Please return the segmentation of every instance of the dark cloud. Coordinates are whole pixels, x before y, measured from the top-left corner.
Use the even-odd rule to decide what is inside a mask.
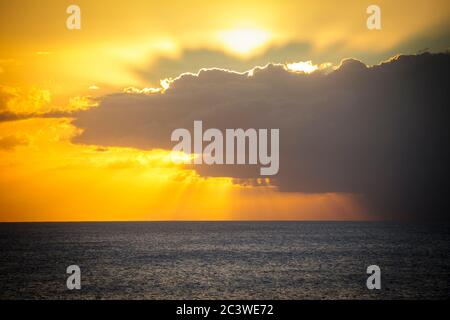
[[[42,113],[24,113],[26,114],[16,113],[7,111],[5,112],[0,112],[0,122],[13,121],[28,119],[39,118],[60,118],[71,117],[74,113],[76,111],[62,111],[58,112],[58,111]]]
[[[18,146],[28,144],[28,142],[25,138],[21,137],[18,137],[14,135],[9,135],[11,136],[1,137],[0,140],[0,150],[11,150]]]
[[[308,75],[287,72],[281,65],[270,65],[255,70],[253,76],[220,70],[205,70],[196,75],[183,75],[163,94],[116,94],[105,97],[97,108],[78,113],[74,124],[84,129],[83,134],[76,138],[77,142],[109,146],[129,146],[141,148],[171,148],[170,133],[177,128],[192,128],[193,120],[202,120],[205,128],[280,128],[280,170],[274,181],[280,190],[312,193],[343,192],[361,195],[370,211],[391,218],[407,217],[437,219],[448,219],[449,201],[446,195],[449,189],[449,168],[448,139],[450,131],[448,102],[449,98],[450,53],[434,54],[425,53],[417,56],[400,56],[370,68],[356,60],[345,60],[337,70],[327,74],[318,72]],[[259,172],[250,166],[216,166],[196,166],[200,174],[213,176],[250,177]]]
[[[11,121],[18,120],[22,118],[18,115],[14,113],[8,112],[7,111],[5,112],[0,111],[0,122]]]

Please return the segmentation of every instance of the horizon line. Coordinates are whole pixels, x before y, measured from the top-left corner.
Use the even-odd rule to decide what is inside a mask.
[[[248,220],[238,219],[232,220],[231,218],[226,220],[48,220],[26,221],[0,221],[0,224],[16,223],[162,223],[176,223],[183,222],[187,223],[224,222],[288,222],[418,222],[418,220],[410,219],[378,219],[356,220],[331,220],[310,219],[296,220],[292,219],[286,220],[279,220],[273,219],[267,220],[259,219],[261,220],[246,219]],[[424,220],[419,222],[425,222]]]

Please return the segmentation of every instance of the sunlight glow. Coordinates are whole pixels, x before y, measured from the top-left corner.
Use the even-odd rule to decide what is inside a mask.
[[[304,62],[298,62],[294,63],[286,64],[287,69],[294,72],[306,73],[307,74],[311,73],[319,69],[320,68],[316,65],[314,65],[313,66],[312,61],[306,61]]]
[[[247,55],[254,52],[256,49],[260,48],[267,43],[270,38],[270,34],[266,31],[254,29],[236,29],[232,30],[220,32],[219,37],[220,39],[227,49],[235,53],[243,55]]]

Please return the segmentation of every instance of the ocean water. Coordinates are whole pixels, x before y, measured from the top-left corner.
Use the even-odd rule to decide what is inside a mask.
[[[446,225],[429,225],[370,222],[127,222],[113,223],[0,223],[0,299],[448,299],[450,272],[450,227]],[[366,267],[373,264],[381,268],[382,290],[368,290],[366,286]],[[66,287],[66,267],[73,264],[81,267],[81,290],[70,291]]]

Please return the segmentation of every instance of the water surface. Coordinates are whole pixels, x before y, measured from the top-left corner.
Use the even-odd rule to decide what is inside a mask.
[[[430,225],[372,222],[129,222],[101,223],[0,223],[0,299],[247,299],[440,299],[449,297],[450,256],[449,251],[450,229],[448,225]],[[366,287],[366,267],[373,264],[380,266],[382,273],[382,291],[369,291]],[[82,275],[82,290],[69,291],[66,287],[66,267],[72,264],[80,265]]]

